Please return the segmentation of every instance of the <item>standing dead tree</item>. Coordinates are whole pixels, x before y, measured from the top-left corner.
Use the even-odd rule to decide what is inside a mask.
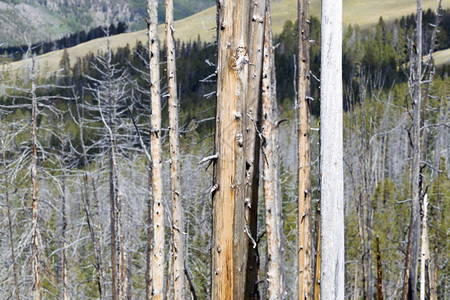
[[[162,167],[161,124],[161,106],[160,83],[159,56],[158,19],[158,0],[148,0],[147,7],[147,11],[148,17],[147,21],[148,25],[149,51],[150,84],[151,100],[151,151],[150,153],[152,161],[151,165],[152,175],[153,225],[153,252],[152,279],[153,283],[152,298],[156,300],[164,298],[164,288],[165,258],[164,252],[165,240],[165,229],[162,178]]]
[[[321,105],[320,109],[321,115],[320,131],[321,203],[321,283],[321,299],[344,299],[344,200],[343,177],[343,144],[342,79],[342,0],[322,0],[321,45]]]
[[[278,148],[278,137],[279,123],[277,119],[278,115],[276,96],[276,80],[275,75],[274,52],[272,38],[272,34],[270,8],[270,0],[266,3],[266,17],[265,24],[262,93],[262,137],[264,192],[266,219],[267,242],[268,248],[268,268],[267,275],[269,299],[273,300],[278,299],[285,299],[284,256],[282,211],[280,173],[280,168]]]
[[[298,138],[298,176],[299,180],[298,187],[298,249],[298,289],[299,300],[303,300],[312,297],[313,291],[312,248],[311,219],[312,219],[311,202],[311,161],[310,138],[310,71],[309,34],[310,30],[309,21],[309,0],[298,0],[298,7],[299,54],[298,65],[298,90],[297,94],[298,112],[298,120],[299,122],[297,130]]]
[[[185,238],[184,237],[184,216],[181,195],[179,151],[179,123],[178,119],[179,109],[179,103],[177,93],[176,60],[173,17],[173,0],[166,0],[166,24],[165,28],[166,34],[167,75],[168,93],[169,126],[170,160],[171,199],[172,201],[172,237],[173,275],[174,299],[179,300],[184,300],[186,288],[185,272],[184,251]]]
[[[218,60],[217,67],[217,96],[215,150],[213,183],[211,191],[213,199],[212,280],[211,298],[216,299],[241,299],[255,295],[255,277],[248,274],[256,274],[256,262],[255,251],[256,237],[257,181],[258,162],[257,155],[256,138],[258,115],[258,93],[262,51],[262,28],[257,22],[264,23],[264,18],[262,4],[255,1],[234,0],[230,1],[219,1],[217,5]]]
[[[411,215],[410,220],[409,237],[406,260],[406,267],[404,279],[403,299],[416,299],[417,287],[417,276],[419,252],[420,230],[420,171],[421,148],[420,137],[420,114],[422,93],[421,92],[422,60],[422,0],[417,0],[417,13],[415,37],[415,47],[412,47],[411,75],[409,79],[409,83],[412,88],[411,98],[413,111],[412,116],[411,143],[412,143],[412,167],[411,171],[412,189]]]

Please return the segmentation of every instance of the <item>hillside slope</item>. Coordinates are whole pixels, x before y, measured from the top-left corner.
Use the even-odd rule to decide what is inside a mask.
[[[384,0],[380,1],[358,0],[344,0],[344,8],[343,15],[344,23],[349,24],[358,24],[363,27],[376,23],[382,15],[385,20],[392,20],[415,12],[416,8],[416,1],[408,0]],[[183,41],[196,40],[199,36],[202,41],[212,41],[215,35],[215,24],[216,8],[212,7],[201,12],[175,22],[175,37]],[[275,33],[280,33],[286,20],[295,20],[297,17],[297,0],[279,0],[273,2],[272,7],[273,28]],[[90,53],[94,53],[102,49],[106,44],[106,38],[99,38],[67,49],[73,65],[78,57],[83,57]],[[133,47],[136,43],[136,41],[147,42],[146,30],[143,30],[134,32],[122,34],[110,37],[110,42],[113,49],[126,46],[128,44]],[[52,71],[57,69],[63,50],[59,50],[39,56],[36,59],[42,70]],[[320,0],[311,0],[311,15],[320,16]],[[436,0],[423,0],[423,5],[424,9],[430,8],[434,9],[436,5]],[[26,60],[20,62],[16,62],[10,65],[14,69],[22,69],[30,62]],[[163,25],[161,25],[159,30],[161,39],[164,31]],[[444,7],[449,7],[450,0],[443,1]],[[445,59],[440,59],[439,62],[445,62]],[[438,54],[439,57],[444,55]]]
[[[48,40],[54,40],[64,34],[88,29],[94,27],[108,25],[121,21],[127,23],[131,30],[144,29],[145,25],[146,6],[147,0],[0,0],[0,41],[10,46],[24,44],[24,36],[33,43]],[[205,9],[214,4],[216,0],[176,0],[174,6],[174,13],[175,19],[181,19]],[[164,21],[164,0],[159,0],[160,21]]]

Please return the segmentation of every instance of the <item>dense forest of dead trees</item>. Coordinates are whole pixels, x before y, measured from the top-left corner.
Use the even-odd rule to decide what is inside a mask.
[[[342,29],[342,1],[323,0],[321,22],[309,16],[309,1],[298,0],[298,23],[287,23],[281,37],[272,36],[270,3],[239,0],[217,2],[217,47],[190,44],[185,49],[175,42],[176,31],[173,27],[173,0],[165,0],[166,18],[164,47],[158,42],[158,0],[147,1],[148,45],[113,53],[108,43],[103,49],[70,69],[69,56],[63,57],[58,74],[47,75],[37,67],[30,47],[31,67],[19,81],[4,62],[1,70],[0,131],[1,173],[0,206],[1,248],[0,297],[20,299],[354,299],[438,299],[445,298],[448,288],[448,221],[450,189],[448,143],[449,79],[445,70],[437,72],[432,56],[440,37],[438,28],[444,13],[438,0],[432,30],[422,29],[422,8],[418,0],[414,30],[397,39],[397,47],[406,45],[407,55],[400,49],[393,71],[388,63],[375,70],[368,68],[373,49],[367,48],[363,56],[359,30]],[[386,50],[375,50],[388,62],[391,37],[389,27],[380,19],[372,42]],[[191,66],[187,58],[193,46],[205,64],[202,68]],[[184,92],[184,84],[197,76],[196,97]],[[282,69],[290,58],[294,70]],[[285,91],[286,82],[292,82],[292,92]]]

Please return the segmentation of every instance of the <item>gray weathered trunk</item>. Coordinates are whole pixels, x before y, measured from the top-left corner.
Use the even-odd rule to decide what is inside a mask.
[[[411,135],[413,147],[412,168],[412,200],[411,205],[410,232],[409,249],[410,247],[409,258],[409,277],[404,279],[408,284],[408,289],[403,291],[408,295],[407,299],[416,299],[417,289],[417,278],[419,251],[420,229],[420,159],[421,155],[420,130],[421,89],[422,39],[422,0],[417,0],[417,7],[416,34],[416,49],[413,54],[414,61],[410,79],[413,86],[412,98],[413,118],[412,130]]]
[[[344,299],[344,208],[343,185],[343,154],[342,71],[342,0],[322,0],[321,51],[321,115],[320,134],[321,196],[321,244],[322,248],[321,259],[321,299]]]
[[[152,276],[153,286],[152,295],[154,300],[164,299],[164,285],[165,263],[164,247],[165,243],[164,221],[164,211],[162,179],[162,164],[161,155],[162,151],[161,140],[161,108],[160,85],[159,54],[158,21],[158,4],[157,0],[148,0],[147,10],[148,16],[149,60],[150,74],[151,86],[150,84],[151,100],[151,148],[152,170],[153,215],[153,255]]]
[[[264,41],[263,77],[262,84],[262,131],[263,171],[264,191],[268,253],[268,270],[267,275],[269,299],[273,300],[278,299],[285,299],[284,256],[283,233],[280,174],[279,166],[278,141],[278,123],[277,119],[278,115],[276,97],[276,84],[271,22],[270,9],[270,0],[267,1]]]

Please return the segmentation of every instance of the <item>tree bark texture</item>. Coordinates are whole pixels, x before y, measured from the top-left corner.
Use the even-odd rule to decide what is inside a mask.
[[[213,199],[212,277],[211,292],[211,299],[243,299],[246,294],[247,263],[250,244],[250,235],[246,209],[249,205],[255,210],[251,201],[256,201],[254,190],[257,186],[254,173],[257,160],[246,157],[246,152],[250,157],[256,140],[254,137],[255,131],[247,131],[252,125],[252,115],[256,112],[252,111],[249,118],[249,107],[259,107],[249,99],[249,76],[253,76],[251,68],[260,68],[260,64],[251,62],[248,49],[254,49],[248,44],[252,39],[250,32],[253,18],[258,19],[258,15],[251,15],[253,1],[239,0],[232,0],[228,1],[218,0],[217,5],[218,58],[217,69],[217,98],[216,119],[215,152],[218,156],[214,164],[214,177],[211,191]],[[252,290],[247,293],[251,295],[254,291],[253,281],[247,288]],[[256,221],[254,213],[250,216],[252,223]],[[247,198],[245,194],[252,195],[253,200]],[[253,173],[247,171],[253,166]],[[251,184],[252,190],[245,186]]]
[[[186,288],[184,260],[184,247],[185,241],[184,236],[184,216],[181,196],[180,183],[179,141],[179,123],[178,119],[179,111],[179,103],[177,93],[176,60],[174,32],[173,5],[173,0],[165,0],[166,16],[166,22],[165,26],[166,40],[167,66],[168,99],[169,121],[169,137],[171,193],[172,207],[172,240],[173,270],[173,296],[175,300],[184,300]]]
[[[285,299],[284,258],[283,231],[280,176],[278,147],[278,123],[277,119],[278,115],[276,97],[276,86],[275,69],[270,10],[270,0],[267,3],[265,27],[262,91],[262,133],[263,139],[262,143],[263,161],[264,195],[265,201],[266,225],[268,252],[268,270],[267,275],[269,298],[270,300],[281,299]]]
[[[299,207],[298,220],[298,290],[299,300],[308,299],[312,297],[313,286],[312,253],[311,216],[311,162],[310,139],[310,65],[309,42],[309,0],[298,0],[299,40],[298,81],[298,118],[299,122],[298,126],[298,176],[299,180],[298,191],[298,203]]]
[[[148,16],[149,57],[150,77],[151,83],[150,87],[151,97],[151,148],[152,170],[153,213],[153,263],[152,268],[153,274],[152,278],[153,282],[153,299],[158,300],[164,298],[164,282],[165,264],[164,247],[165,243],[164,222],[164,211],[162,183],[162,164],[161,155],[162,151],[161,140],[161,108],[160,85],[159,54],[158,21],[158,0],[148,0],[147,10]]]
[[[413,86],[412,98],[413,118],[412,130],[411,134],[413,147],[412,168],[412,192],[411,213],[410,224],[411,238],[408,243],[411,243],[409,273],[407,299],[417,299],[417,275],[419,252],[420,228],[420,160],[421,156],[420,129],[421,90],[422,38],[422,0],[417,0],[417,7],[416,34],[416,49],[413,54],[414,65],[413,63],[411,82]]]
[[[259,179],[260,141],[258,133],[260,129],[261,101],[261,91],[264,27],[264,18],[266,6],[265,1],[251,0],[250,12],[251,20],[249,24],[249,36],[248,55],[250,64],[248,78],[249,84],[246,112],[244,118],[251,118],[246,129],[246,139],[247,145],[245,151],[246,168],[245,181],[246,222],[248,227],[247,231],[253,240],[256,241],[258,234],[257,229],[258,214],[257,216]],[[249,237],[245,241],[252,246],[247,246],[248,251],[245,290],[244,298],[248,300],[258,298],[258,291],[256,283],[259,269],[257,251]]]
[[[320,140],[321,190],[321,244],[322,248],[321,259],[321,299],[344,299],[344,208],[343,185],[343,145],[342,80],[342,0],[322,0],[321,51],[321,108]]]

